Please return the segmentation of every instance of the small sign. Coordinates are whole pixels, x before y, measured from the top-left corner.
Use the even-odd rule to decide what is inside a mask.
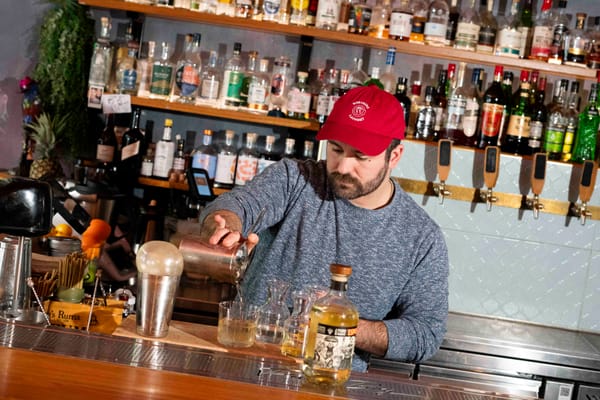
[[[131,96],[124,94],[104,94],[102,97],[102,109],[104,114],[130,113],[131,113]]]

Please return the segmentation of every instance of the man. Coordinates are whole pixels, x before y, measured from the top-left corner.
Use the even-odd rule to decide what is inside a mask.
[[[443,236],[438,226],[389,176],[402,157],[405,126],[402,107],[393,96],[373,86],[351,89],[337,101],[329,117],[317,135],[317,139],[327,140],[326,161],[300,161],[285,159],[272,165],[246,185],[222,195],[205,209],[201,217],[203,232],[211,243],[232,246],[246,235],[251,246],[256,245],[253,260],[243,280],[243,297],[258,306],[264,302],[267,294],[267,279],[275,277],[290,282],[292,290],[315,284],[326,286],[330,280],[329,264],[336,263],[352,266],[353,272],[349,284],[348,297],[358,308],[361,319],[358,326],[353,370],[366,371],[370,354],[398,360],[421,361],[433,355],[439,346],[445,333],[448,308],[448,256]],[[267,212],[256,230],[261,237],[247,231],[263,207]]]

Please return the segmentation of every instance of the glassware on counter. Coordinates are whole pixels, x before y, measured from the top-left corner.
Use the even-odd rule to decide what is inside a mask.
[[[268,282],[269,290],[268,297],[266,303],[259,307],[257,318],[256,340],[265,343],[281,344],[283,339],[284,331],[284,323],[290,316],[290,312],[286,304],[285,300],[289,287],[289,283],[277,279],[273,279]]]

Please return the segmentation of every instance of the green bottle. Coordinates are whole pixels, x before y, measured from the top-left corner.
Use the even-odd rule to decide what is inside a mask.
[[[598,84],[592,84],[587,106],[582,113],[580,113],[574,148],[573,150],[572,161],[578,163],[588,160],[595,160],[596,154],[597,133],[600,125],[600,115],[596,104],[598,96]]]

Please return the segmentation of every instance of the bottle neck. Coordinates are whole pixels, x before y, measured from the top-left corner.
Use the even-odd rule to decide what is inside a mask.
[[[165,126],[164,129],[162,141],[171,141],[172,133],[172,127],[168,126]]]
[[[212,143],[212,135],[207,135],[205,134],[203,138],[203,145],[208,146],[210,146]]]
[[[330,294],[332,294],[345,295],[348,285],[347,280],[339,280],[339,278],[332,278],[330,284]]]

